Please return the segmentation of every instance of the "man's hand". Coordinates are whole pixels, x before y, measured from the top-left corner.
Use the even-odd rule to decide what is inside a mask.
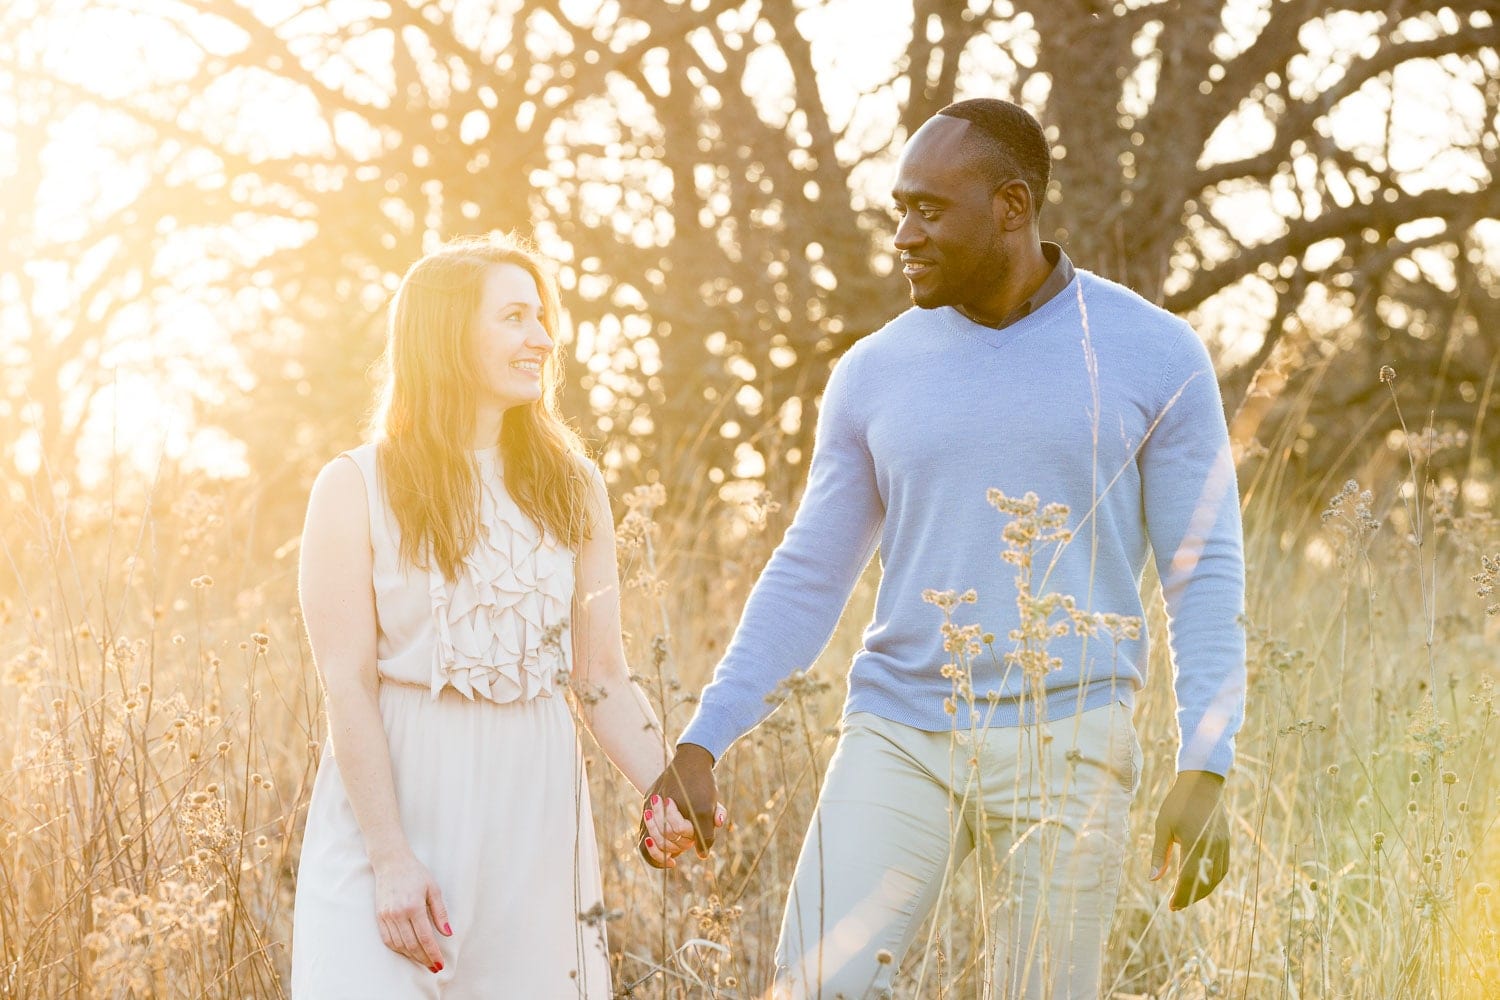
[[[713,772],[714,757],[704,748],[691,743],[679,744],[672,760],[647,793],[644,809],[652,809],[664,803],[674,803],[682,815],[692,826],[697,854],[701,858],[707,858],[713,843],[722,812],[718,809],[716,785]],[[643,856],[656,867],[661,867],[645,852],[643,847]]]
[[[1207,771],[1181,771],[1160,807],[1156,822],[1150,879],[1155,882],[1166,873],[1172,848],[1176,844],[1183,848],[1183,859],[1170,904],[1170,910],[1179,910],[1209,895],[1227,873],[1229,852],[1228,823],[1220,803],[1224,777]]]

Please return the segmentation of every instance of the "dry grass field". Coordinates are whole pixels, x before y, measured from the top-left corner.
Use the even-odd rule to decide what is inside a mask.
[[[1153,813],[1172,776],[1175,735],[1160,602],[1149,613],[1156,663],[1136,711],[1147,763],[1131,826],[1135,833],[1106,968],[1116,998],[1500,998],[1500,803],[1500,734],[1495,712],[1500,624],[1489,589],[1500,566],[1500,530],[1485,495],[1456,500],[1452,485],[1427,474],[1432,453],[1456,443],[1413,432],[1346,484],[1342,472],[1317,487],[1326,507],[1289,504],[1289,466],[1272,454],[1243,468],[1249,568],[1249,707],[1228,797],[1234,848],[1231,874],[1207,902],[1170,914],[1162,887],[1146,881]],[[295,861],[321,735],[320,694],[294,606],[295,544],[259,554],[252,506],[234,485],[120,483],[99,497],[60,485],[7,512],[0,726],[0,995],[7,997],[284,997]],[[845,664],[873,598],[872,568],[818,668],[784,686],[785,705],[722,761],[720,783],[733,819],[712,859],[663,874],[647,869],[632,852],[636,798],[595,751],[592,771],[618,989],[637,998],[759,997],[766,988],[782,899],[837,726]],[[764,495],[676,516],[657,490],[617,496],[631,661],[675,733],[728,637],[757,571],[789,512]],[[961,877],[899,980],[899,997],[973,997],[980,991],[987,951],[976,886]]]

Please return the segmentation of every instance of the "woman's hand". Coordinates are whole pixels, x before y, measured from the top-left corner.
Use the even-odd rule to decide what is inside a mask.
[[[375,867],[376,912],[382,942],[390,949],[435,973],[441,972],[443,965],[437,935],[451,936],[447,913],[440,889],[425,866],[409,851],[391,861]]]
[[[640,853],[648,863],[657,868],[676,868],[675,858],[697,842],[692,822],[683,816],[673,800],[653,795],[644,804],[638,842]],[[727,821],[727,814],[722,804],[717,804],[713,820],[715,828],[722,828]]]

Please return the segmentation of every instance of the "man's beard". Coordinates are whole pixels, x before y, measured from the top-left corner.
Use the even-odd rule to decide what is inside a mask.
[[[919,308],[932,309],[955,305],[959,300],[952,286],[947,281],[941,281],[930,287],[919,290],[916,284],[909,282],[909,293],[912,303]]]

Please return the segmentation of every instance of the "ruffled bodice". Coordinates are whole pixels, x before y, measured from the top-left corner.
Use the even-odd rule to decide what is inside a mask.
[[[497,448],[476,453],[481,488],[478,535],[456,579],[447,579],[440,569],[414,568],[400,563],[397,526],[384,500],[373,444],[347,452],[364,473],[369,501],[377,623],[377,665],[382,681],[427,687],[435,698],[449,687],[465,697],[503,703],[550,696],[560,673],[571,669],[571,635],[569,631],[574,585],[574,553],[523,513],[505,488]]]
[[[457,580],[449,580],[435,567],[427,572],[436,638],[433,650],[431,687],[435,695],[448,685],[466,696],[506,702],[550,694],[557,672],[569,669],[571,636],[567,635],[574,583],[573,554],[549,534],[538,530],[505,490],[494,452],[479,452],[481,479],[479,531]]]

